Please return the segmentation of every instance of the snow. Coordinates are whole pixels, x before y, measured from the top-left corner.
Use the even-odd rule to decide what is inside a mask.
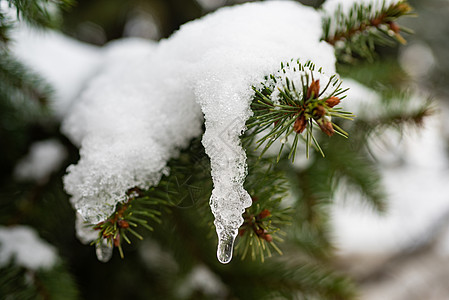
[[[80,43],[61,34],[50,30],[45,31],[41,30],[31,29],[25,24],[20,24],[12,31],[13,41],[10,45],[11,52],[22,62],[30,68],[45,78],[54,89],[53,101],[49,103],[54,112],[55,116],[62,119],[70,108],[72,101],[76,98],[83,87],[87,79],[94,74],[101,61],[101,56],[98,48],[87,44]]]
[[[30,150],[26,157],[22,158],[16,166],[14,172],[14,177],[19,180],[25,180],[44,181],[54,172],[60,169],[62,163],[67,156],[67,152],[64,146],[56,140],[51,139],[33,143],[30,148]]]
[[[75,223],[76,235],[79,240],[84,244],[89,244],[93,241],[97,239],[99,235],[99,231],[93,229],[92,225],[84,221],[83,217],[78,213],[76,215]]]
[[[217,275],[204,265],[196,265],[192,270],[187,276],[181,284],[177,292],[181,298],[190,298],[197,291],[201,291],[205,295],[211,297],[215,299],[226,299],[228,292],[224,284]]]
[[[343,12],[348,13],[349,11],[356,3],[361,4],[372,4],[374,8],[381,8],[384,2],[386,7],[387,7],[392,4],[399,2],[403,0],[326,0],[323,5],[322,8],[325,12],[331,15],[340,7]],[[373,10],[377,10],[379,9],[375,9]]]
[[[342,86],[344,89],[349,88],[349,90],[346,94],[348,95],[340,104],[343,110],[351,112],[356,115],[356,116],[366,120],[371,120],[375,119],[379,116],[381,112],[378,105],[381,101],[381,97],[378,93],[371,89],[352,79],[348,78],[344,78]]]
[[[401,0],[326,0],[322,6],[322,10],[325,16],[331,17],[330,29],[330,33],[333,33],[337,28],[341,28],[341,26],[337,26],[336,22],[336,18],[333,17],[337,11],[343,12],[347,17],[354,6],[355,3],[359,4],[372,5],[371,12],[379,11],[384,3],[387,8],[389,5],[401,2]],[[340,44],[336,44],[337,48]],[[353,13],[356,15],[356,12]]]
[[[64,179],[65,189],[72,197],[71,202],[85,220],[91,223],[97,223],[107,218],[114,211],[116,203],[126,200],[126,190],[136,186],[144,189],[158,183],[168,160],[176,155],[179,149],[187,146],[191,138],[201,134],[201,112],[194,102],[192,93],[185,90],[179,79],[182,69],[173,69],[170,73],[173,79],[168,77],[168,69],[161,64],[157,67],[152,59],[155,49],[154,43],[138,40],[116,42],[105,49],[104,59],[105,64],[96,77],[92,79],[63,124],[63,131],[71,138],[74,143],[81,146],[80,153],[81,157],[77,165],[73,165],[68,168],[68,174]]]
[[[411,77],[415,79],[420,80],[426,79],[426,76],[428,76],[436,66],[436,60],[431,48],[423,42],[415,42],[400,49],[399,63],[403,70],[405,70]]]
[[[449,210],[449,187],[447,183],[449,179],[449,162],[445,151],[445,141],[441,137],[443,133],[444,116],[437,114],[426,119],[422,129],[407,128],[401,134],[393,130],[384,132],[378,138],[374,137],[371,141],[372,152],[379,164],[383,182],[388,198],[388,209],[384,215],[380,215],[360,203],[364,201],[357,195],[347,193],[344,186],[340,186],[335,197],[336,204],[333,210],[333,234],[339,249],[340,253],[348,255],[356,253],[361,254],[393,253],[411,245],[416,244],[425,239],[437,221],[444,217]],[[344,80],[344,84],[351,87],[348,97],[342,104],[346,105],[350,103],[356,114],[372,112],[377,115],[378,111],[373,104],[380,98],[375,92],[353,81]],[[415,105],[419,97],[413,96],[411,106]],[[368,109],[357,110],[358,104],[362,108],[367,105]]]
[[[139,251],[140,256],[145,264],[147,268],[153,272],[157,271],[161,271],[166,274],[173,273],[177,273],[180,268],[178,264],[172,254],[168,249],[162,247],[157,241],[150,238],[145,238],[145,240],[140,244]]]
[[[253,93],[251,86],[260,83],[265,76],[278,70],[281,62],[299,58],[304,62],[308,60],[316,61],[331,75],[335,70],[335,59],[332,46],[320,41],[321,33],[321,15],[313,9],[290,1],[271,1],[224,8],[199,20],[185,24],[172,37],[157,44],[147,42],[131,43],[125,40],[103,49],[105,53],[100,71],[91,80],[64,122],[63,130],[80,148],[81,158],[77,165],[70,166],[64,180],[66,191],[72,195],[71,202],[87,222],[96,223],[106,219],[113,211],[117,203],[126,200],[126,191],[135,186],[146,188],[159,182],[162,173],[166,172],[166,162],[184,148],[192,138],[200,135],[204,115],[206,129],[202,142],[211,160],[211,171],[214,184],[211,200],[211,207],[216,219],[215,223],[219,237],[218,258],[223,262],[228,262],[232,255],[232,245],[239,227],[243,221],[241,214],[251,203],[250,197],[242,186],[247,172],[246,155],[240,144],[239,136],[245,131],[245,122],[251,114],[249,107]]]
[[[185,24],[178,33],[160,46],[168,53],[174,50],[178,51],[181,46],[190,43],[193,47],[183,49],[182,58],[195,62],[194,89],[196,98],[205,116],[206,131],[203,137],[203,144],[211,160],[211,170],[214,186],[210,203],[215,220],[219,242],[218,256],[220,261],[228,262],[232,255],[232,243],[243,220],[241,216],[245,208],[251,205],[251,199],[242,186],[246,175],[246,155],[240,144],[239,137],[245,129],[245,122],[251,114],[249,106],[253,93],[250,86],[258,84],[265,76],[278,70],[281,62],[289,61],[293,58],[299,58],[304,62],[308,60],[319,61],[325,70],[334,71],[335,58],[332,47],[319,40],[321,36],[321,17],[315,10],[292,2],[282,1],[247,4],[230,8],[224,8],[200,20]]]
[[[31,228],[27,226],[18,226],[10,227],[0,226],[0,267],[6,266],[8,264],[13,261],[20,266],[32,270],[37,270],[41,268],[45,269],[52,268],[57,261],[57,257],[56,250],[46,242],[39,238],[38,234]]]

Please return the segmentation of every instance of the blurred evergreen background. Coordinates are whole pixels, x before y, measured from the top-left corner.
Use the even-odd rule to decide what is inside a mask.
[[[154,234],[160,244],[152,242],[151,238],[126,248],[124,261],[115,253],[111,261],[105,265],[97,260],[93,247],[83,245],[76,239],[74,230],[75,214],[63,189],[61,180],[67,166],[78,161],[78,150],[59,131],[59,125],[39,103],[26,103],[19,113],[2,101],[0,105],[1,117],[0,202],[0,225],[26,224],[38,229],[40,236],[57,248],[80,291],[82,299],[161,299],[177,286],[182,286],[182,279],[191,269],[193,261],[177,259],[187,252],[191,255],[197,251],[213,270],[219,270],[221,274],[233,274],[231,270],[241,268],[238,257],[233,265],[223,266],[216,262],[214,248],[196,249],[203,237],[208,235],[201,226],[187,226],[183,223],[195,222],[195,214],[180,210],[178,216],[172,216],[178,228],[166,228],[160,234],[185,228],[184,235],[175,239]],[[380,57],[373,63],[360,63],[356,66],[339,65],[339,70],[344,76],[351,77],[375,89],[380,83],[397,87],[413,86],[426,95],[430,95],[439,103],[437,114],[445,110],[448,104],[449,86],[449,1],[431,0],[426,1],[410,0],[419,17],[403,19],[399,22],[414,30],[415,34],[407,37],[408,44],[400,47],[379,49]],[[83,42],[101,46],[110,41],[124,37],[140,37],[156,41],[168,37],[184,23],[200,17],[225,5],[232,5],[250,1],[224,0],[78,0],[73,7],[63,13],[61,30],[66,34]],[[32,142],[53,138],[62,141],[68,152],[63,167],[45,182],[16,182],[11,175],[18,160],[26,155]],[[241,290],[236,294],[245,295],[244,286],[263,279],[259,278],[245,278],[245,269],[240,269],[241,278],[226,278]],[[220,295],[211,295],[203,290],[190,287],[181,298],[192,299],[219,299]],[[347,264],[336,261],[330,262],[345,272],[352,268]],[[323,1],[303,0],[305,4],[319,7]],[[448,143],[449,129],[445,128],[446,134],[440,137]],[[35,95],[43,103],[49,99]],[[44,91],[52,88],[42,83]],[[171,256],[175,256],[178,264],[174,264]],[[250,267],[257,269],[258,261]],[[253,299],[255,294],[249,294],[248,299]],[[442,275],[437,279],[448,279]]]

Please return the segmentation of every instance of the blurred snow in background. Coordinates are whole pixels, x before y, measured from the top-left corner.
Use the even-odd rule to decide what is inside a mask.
[[[14,173],[15,178],[19,180],[33,180],[39,182],[46,181],[52,173],[60,169],[64,160],[67,156],[67,151],[59,141],[52,139],[36,142],[31,145],[28,155],[21,160],[16,166]]]
[[[12,262],[17,265],[32,270],[37,270],[40,268],[47,269],[53,267],[57,261],[57,253],[53,246],[52,246],[40,238],[33,228],[26,226],[18,226],[8,227],[0,226],[0,267],[3,267]]]
[[[362,299],[393,299],[397,300],[426,299],[442,300],[447,298],[449,291],[445,283],[449,278],[449,166],[447,155],[447,146],[445,138],[447,131],[445,124],[448,114],[441,104],[434,102],[434,115],[425,119],[422,128],[408,128],[401,134],[391,128],[370,141],[373,157],[379,164],[388,199],[388,207],[385,214],[380,215],[368,207],[363,205],[358,196],[345,190],[344,184],[340,186],[335,197],[336,204],[332,210],[333,233],[343,268],[349,271],[361,284]],[[373,91],[352,80],[346,80],[345,84],[351,88],[348,98],[344,103],[357,114],[376,114],[376,108],[373,104],[381,98]],[[364,100],[361,102],[351,102],[351,98]],[[410,70],[411,75],[416,75],[415,70]],[[418,52],[424,50],[419,47]],[[417,95],[416,99],[423,99]]]

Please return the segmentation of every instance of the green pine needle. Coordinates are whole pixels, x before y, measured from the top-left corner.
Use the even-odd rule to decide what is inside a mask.
[[[325,84],[324,89],[320,88],[319,81],[314,79],[314,73],[323,74],[321,68],[317,71],[315,66],[312,62],[302,63],[293,60],[289,63],[281,63],[281,69],[276,75],[271,75],[262,83],[260,88],[253,87],[255,94],[251,107],[254,114],[247,122],[248,130],[244,139],[244,144],[247,148],[255,141],[255,149],[261,149],[260,157],[264,156],[268,149],[274,145],[276,141],[280,140],[280,148],[276,157],[277,163],[281,159],[284,149],[288,148],[288,158],[294,161],[297,150],[297,144],[300,140],[298,134],[306,143],[306,156],[309,157],[309,148],[313,147],[324,156],[323,152],[314,133],[313,128],[318,128],[329,136],[335,133],[344,137],[348,136],[347,132],[330,120],[330,118],[339,118],[352,120],[354,116],[350,112],[346,112],[335,106],[342,100],[347,89],[341,88],[341,82],[336,75],[331,76]],[[289,138],[293,138],[293,143],[288,143]]]
[[[344,12],[340,5],[333,16],[328,16],[323,19],[323,35],[322,39],[335,47],[338,60],[345,62],[352,62],[357,57],[372,61],[375,56],[376,45],[389,46],[393,46],[398,43],[402,44],[406,43],[405,39],[401,36],[400,32],[411,33],[410,29],[400,26],[396,22],[400,17],[413,15],[412,9],[406,1],[400,1],[387,6],[385,1],[379,6],[375,6],[365,3],[355,3],[348,12]]]

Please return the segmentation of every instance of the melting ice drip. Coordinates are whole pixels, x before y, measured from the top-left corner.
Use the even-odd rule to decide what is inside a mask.
[[[224,183],[225,182],[219,180],[220,175],[226,174],[226,172],[222,173],[223,169],[217,174],[213,167],[212,171],[213,175],[217,175],[219,176],[213,176],[215,180],[215,186],[210,201],[210,206],[215,218],[214,222],[218,238],[217,257],[220,262],[224,264],[229,263],[232,258],[235,238],[237,237],[239,227],[242,225],[243,221],[242,215],[246,208],[252,204],[251,198],[247,191],[243,188],[242,179],[241,177],[232,179]],[[245,173],[246,168],[238,168],[238,164],[227,165],[232,169],[237,168],[237,174],[241,172]]]
[[[96,244],[96,255],[98,260],[102,262],[107,262],[111,259],[113,251],[113,247],[111,243],[110,245],[106,239],[102,239],[99,243]]]
[[[220,228],[216,225],[217,227],[217,232],[219,240],[218,239],[217,256],[218,260],[222,263],[225,264],[230,262],[232,258],[233,252],[234,242],[237,235],[237,230]]]

